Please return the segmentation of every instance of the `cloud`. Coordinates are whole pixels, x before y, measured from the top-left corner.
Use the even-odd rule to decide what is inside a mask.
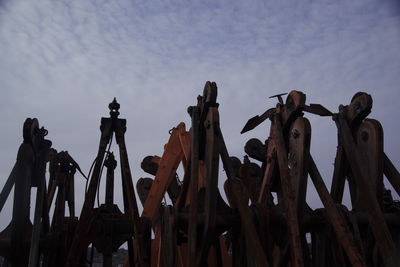
[[[146,175],[139,168],[141,159],[147,155],[162,154],[163,146],[168,140],[168,130],[183,120],[190,128],[190,121],[186,111],[187,106],[195,104],[206,80],[215,80],[219,87],[221,125],[229,152],[241,158],[244,154],[243,147],[247,139],[254,137],[264,140],[269,133],[268,124],[244,135],[239,134],[247,119],[275,105],[276,101],[268,96],[296,89],[306,92],[308,103],[320,103],[335,112],[339,104],[347,104],[356,91],[365,90],[373,96],[374,106],[371,116],[380,120],[385,130],[385,151],[397,167],[400,161],[396,101],[399,97],[400,56],[397,50],[400,42],[399,13],[394,1],[305,1],[301,3],[294,1],[253,1],[249,4],[238,1],[161,1],[142,2],[137,1],[56,1],[44,0],[33,3],[26,1],[6,1],[0,7],[0,79],[3,105],[0,105],[0,119],[3,131],[2,150],[0,154],[0,175],[6,178],[12,167],[21,138],[22,123],[27,116],[36,117],[49,131],[49,137],[57,150],[68,150],[84,170],[88,170],[98,148],[100,116],[108,116],[107,105],[115,95],[121,104],[121,116],[129,121],[126,137],[134,180]],[[333,163],[337,141],[335,124],[330,120],[309,115],[313,129],[312,153],[328,186],[333,172]],[[82,194],[77,192],[78,202],[82,200]],[[78,180],[78,186],[83,184],[83,180]]]

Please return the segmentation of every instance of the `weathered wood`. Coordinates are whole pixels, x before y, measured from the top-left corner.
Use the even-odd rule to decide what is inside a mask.
[[[274,173],[276,166],[277,162],[276,161],[276,154],[275,143],[271,140],[269,140],[268,144],[267,153],[267,157],[266,166],[260,191],[260,194],[258,199],[258,203],[265,203],[270,193],[271,189],[272,181],[272,177]]]
[[[257,203],[260,193],[260,189],[262,181],[262,169],[256,164],[252,162],[251,163],[246,155],[243,164],[241,164],[240,171],[240,176],[239,176],[246,187],[249,194],[249,197],[252,203]]]
[[[159,166],[147,199],[143,208],[142,215],[154,220],[154,218],[157,213],[163,197],[167,190],[169,184],[174,177],[179,164],[183,157],[183,153],[179,136],[179,131],[176,127],[172,132],[163,154],[160,160]]]
[[[42,231],[42,219],[44,204],[46,196],[46,186],[45,173],[43,172],[40,178],[39,176],[39,182],[36,197],[35,210],[33,228],[32,233],[30,253],[28,266],[31,267],[37,266],[39,259],[40,239],[40,235]],[[47,150],[43,156],[47,158]],[[42,162],[43,166],[45,167],[45,162]]]
[[[199,154],[199,108],[194,106],[190,111],[192,120],[191,153],[191,170],[190,197],[190,201],[188,229],[188,244],[187,265],[190,266],[192,262],[197,262],[197,220],[198,192],[198,182],[199,166],[198,167]]]
[[[386,176],[398,195],[400,195],[400,174],[393,164],[387,156],[385,152],[384,155],[384,164],[383,168],[385,176]]]
[[[330,220],[329,221],[332,225],[339,242],[340,242],[352,265],[353,266],[367,266],[361,254],[357,248],[356,244],[352,235],[348,228],[346,223],[340,215],[338,211],[335,203],[330,195],[320,174],[311,155],[309,157],[309,173],[314,185],[321,200],[324,205],[326,213]]]
[[[161,248],[160,252],[161,256],[160,255],[161,260],[160,265],[162,267],[177,266],[177,225],[175,222],[175,212],[173,206],[168,206],[163,208],[163,213],[161,231],[162,231],[161,236]]]
[[[1,212],[8,197],[15,182],[16,178],[17,171],[17,167],[15,164],[3,188],[0,194],[0,212]]]
[[[124,131],[121,133],[116,133],[117,142],[119,146],[120,155],[120,159],[121,173],[123,181],[122,182],[125,186],[126,193],[127,203],[124,202],[124,211],[133,222],[134,224],[134,230],[138,245],[138,254],[139,262],[141,267],[146,267],[150,266],[150,255],[151,245],[149,241],[144,234],[140,234],[139,230],[146,232],[150,226],[146,220],[146,218],[140,218],[137,203],[133,186],[131,173],[130,170],[128,156],[125,143],[124,134],[127,127],[122,127]]]
[[[289,174],[294,191],[295,195],[295,206],[297,213],[298,218],[302,218],[305,208],[306,202],[307,184],[309,152],[310,148],[311,131],[311,127],[307,118],[299,117],[294,121],[290,127],[289,135],[288,148],[288,158]]]
[[[341,114],[333,117],[337,125],[342,143],[351,169],[356,180],[357,185],[360,189],[359,191],[361,200],[368,215],[370,225],[378,246],[380,252],[386,266],[393,266],[393,262],[394,244],[389,230],[384,220],[382,211],[367,181],[369,177],[367,170],[364,166],[365,161],[359,151],[354,141],[349,127],[343,115]]]
[[[243,201],[243,195],[241,192],[243,186],[238,179],[234,176],[234,172],[231,163],[230,158],[221,131],[218,126],[217,131],[218,137],[220,140],[220,153],[224,168],[226,172],[228,178],[231,195],[233,201],[237,206],[238,211],[240,216],[242,227],[245,231],[246,247],[247,257],[253,261],[253,266],[258,267],[262,266],[266,267],[270,266],[268,262],[264,252],[259,238],[253,223],[252,218],[251,212],[248,206]]]
[[[278,163],[283,196],[285,206],[287,213],[287,221],[289,236],[289,240],[291,255],[291,261],[292,266],[297,267],[304,266],[301,243],[298,219],[297,213],[295,205],[295,193],[292,186],[291,179],[289,175],[287,154],[286,145],[283,136],[281,123],[279,113],[274,114],[274,115],[271,127],[272,127],[273,136],[276,147],[277,153],[277,159]]]
[[[347,163],[342,145],[338,144],[334,165],[334,170],[331,187],[331,193],[330,193],[335,203],[341,203],[342,201],[344,191],[345,181],[346,175],[345,174],[347,166]]]
[[[218,109],[215,107],[210,107],[206,118],[204,122],[204,126],[206,130],[205,151],[204,159],[205,167],[205,173],[204,177],[205,187],[205,193],[204,212],[205,224],[202,236],[199,253],[199,257],[197,262],[197,266],[204,266],[204,261],[207,257],[213,236],[215,235],[216,219],[216,210],[218,183],[219,148],[219,140],[216,134],[219,126],[219,118]]]
[[[355,140],[358,150],[365,160],[364,166],[367,170],[369,177],[367,181],[381,209],[383,209],[383,193],[384,189],[383,180],[383,132],[381,124],[377,121],[372,119],[365,119],[360,125],[355,132]],[[353,210],[361,210],[363,205],[360,195],[361,188],[357,185],[357,197],[355,205],[353,206]]]

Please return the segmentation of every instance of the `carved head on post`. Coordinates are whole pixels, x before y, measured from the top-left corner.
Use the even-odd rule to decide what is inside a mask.
[[[116,119],[120,113],[119,112],[120,104],[117,102],[115,96],[113,100],[109,105],[110,113],[111,118]]]

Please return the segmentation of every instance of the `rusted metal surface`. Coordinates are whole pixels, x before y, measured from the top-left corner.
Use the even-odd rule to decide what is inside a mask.
[[[66,151],[57,152],[44,137],[48,131],[39,127],[36,119],[27,119],[23,131],[24,141],[19,150],[16,163],[0,194],[0,213],[13,186],[15,185],[13,215],[10,225],[0,233],[0,253],[11,266],[88,266],[87,249],[91,243],[103,256],[103,266],[113,266],[113,254],[123,243],[127,243],[128,251],[124,266],[156,267],[163,266],[195,267],[311,266],[397,266],[399,259],[395,255],[400,239],[400,206],[384,187],[385,176],[396,191],[400,193],[400,174],[383,149],[383,126],[376,120],[367,118],[372,108],[372,96],[358,91],[347,106],[339,105],[339,113],[333,113],[320,104],[306,104],[306,94],[299,91],[276,95],[278,103],[261,114],[252,118],[245,124],[242,133],[248,132],[269,119],[270,123],[269,136],[265,136],[265,142],[252,138],[245,145],[246,156],[241,159],[229,155],[220,125],[219,105],[217,101],[217,86],[215,82],[206,82],[202,94],[188,110],[192,126],[187,130],[183,122],[170,130],[170,137],[162,151],[162,156],[146,156],[141,163],[142,169],[154,178],[137,178],[136,187],[143,210],[139,215],[134,189],[125,142],[126,120],[119,118],[119,105],[115,100],[109,105],[110,117],[101,119],[101,138],[92,174],[87,179],[78,164]],[[306,113],[333,118],[338,130],[338,141],[330,193],[310,152],[311,140],[311,126]],[[78,171],[88,180],[88,186],[79,219],[75,213],[74,175]],[[114,203],[114,173],[118,165],[121,169],[123,212]],[[306,202],[307,190],[313,184],[324,207],[312,210]],[[104,203],[95,208],[103,168],[107,170]],[[31,187],[38,187],[33,224],[29,219]],[[346,180],[349,186],[351,209],[342,204]],[[119,164],[110,149],[114,134],[119,150]],[[46,189],[45,168],[49,161],[49,183]],[[219,186],[223,182],[227,203],[221,195]],[[177,169],[181,164],[184,174],[180,180]],[[221,161],[226,180],[221,174]],[[54,214],[48,214],[54,204]]]

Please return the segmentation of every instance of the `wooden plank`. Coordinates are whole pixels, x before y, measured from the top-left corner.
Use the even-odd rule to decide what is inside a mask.
[[[266,167],[263,179],[259,197],[258,199],[258,203],[265,203],[271,191],[271,184],[272,176],[274,172],[276,163],[276,156],[272,157],[271,157],[269,161],[267,161]]]
[[[179,164],[183,157],[183,153],[179,137],[179,131],[175,128],[172,132],[163,154],[160,160],[158,169],[151,188],[143,208],[142,215],[148,217],[153,221],[157,213],[163,198],[171,181],[174,177]]]
[[[210,247],[215,235],[216,219],[216,206],[217,202],[219,155],[219,140],[216,134],[217,130],[216,130],[219,126],[219,118],[218,109],[215,107],[210,107],[206,118],[204,122],[204,126],[206,131],[205,151],[204,155],[205,171],[204,179],[205,187],[204,212],[204,228],[197,261],[197,266],[204,266]]]
[[[369,176],[365,167],[365,161],[357,148],[348,125],[342,114],[333,117],[337,125],[345,152],[358,187],[361,189],[359,191],[361,200],[367,213],[371,228],[377,243],[381,255],[384,261],[385,266],[393,266],[393,262],[394,244],[389,230],[384,218],[376,197],[373,193],[367,181]]]
[[[230,257],[229,258],[228,250],[226,246],[224,238],[220,235],[218,240],[220,248],[220,251],[222,259],[222,267],[232,267],[232,261]]]
[[[384,167],[383,165],[385,175],[388,179],[391,184],[399,196],[400,194],[400,174],[393,164],[387,156],[385,152],[384,155]]]
[[[244,231],[246,242],[246,249],[247,257],[252,261],[254,267],[266,267],[270,266],[268,262],[262,247],[259,237],[255,228],[254,223],[252,219],[252,214],[248,206],[243,200],[243,196],[242,191],[244,185],[240,183],[240,180],[234,176],[234,173],[230,158],[225,144],[221,130],[220,131],[219,126],[217,130],[220,146],[220,153],[224,168],[226,172],[229,181],[227,184],[230,188],[231,196],[233,201],[237,206],[238,211],[240,216],[242,228],[245,232]],[[237,263],[233,262],[234,266],[235,264]]]
[[[139,254],[138,253],[139,262],[141,267],[146,267],[150,266],[151,243],[150,242],[151,237],[150,233],[151,225],[151,220],[148,220],[145,216],[144,218],[140,218],[136,199],[135,195],[129,163],[128,156],[125,143],[124,134],[120,134],[116,133],[117,142],[119,146],[120,156],[120,164],[121,168],[122,182],[125,186],[127,203],[124,203],[124,213],[128,215],[128,217],[133,220],[134,226],[134,230],[138,248]],[[126,129],[121,125],[119,126],[123,129]],[[117,122],[124,122],[122,119]],[[142,238],[136,238],[140,236]]]
[[[15,164],[4,186],[0,194],[0,212],[1,212],[8,197],[14,184],[16,179],[17,169],[17,165]]]
[[[154,238],[151,242],[151,267],[158,267],[159,265],[160,252],[161,242],[161,228],[159,225],[154,227]]]
[[[187,262],[187,266],[190,266],[192,262],[197,262],[197,225],[198,187],[198,181],[199,167],[198,163],[199,157],[199,109],[197,106],[193,106],[191,112],[192,121],[191,152],[191,172],[190,195],[189,220],[188,225],[188,247]]]
[[[185,172],[186,163],[187,158],[188,160],[190,147],[191,141],[192,131],[191,129],[187,132],[185,128],[185,124],[182,122],[180,123],[179,123],[177,127],[179,134],[179,138],[183,154],[182,164]]]
[[[384,189],[383,180],[383,130],[381,124],[377,120],[369,119],[365,119],[360,125],[355,132],[354,138],[360,153],[366,161],[365,161],[364,165],[369,176],[367,181],[373,193],[374,194],[381,209],[383,209],[383,193]],[[356,205],[352,206],[354,210],[362,210],[363,206],[360,192],[361,188],[357,186],[357,196]]]
[[[295,195],[295,206],[299,220],[301,220],[305,209],[306,201],[307,184],[308,168],[308,158],[310,147],[311,131],[311,127],[307,118],[299,117],[294,121],[290,127],[289,136],[288,148],[289,153],[288,162],[289,170],[289,174]]]
[[[347,164],[345,156],[343,147],[339,144],[337,148],[337,150],[334,165],[334,170],[331,187],[331,195],[335,203],[341,203],[342,201],[344,191],[345,181],[345,175]]]
[[[162,267],[177,266],[177,225],[175,219],[174,208],[171,206],[167,206],[163,208],[163,212],[161,230],[162,231],[161,236],[161,247],[160,251],[161,265]]]
[[[330,195],[320,174],[311,155],[309,157],[309,173],[313,183],[321,200],[324,205],[329,221],[333,227],[336,235],[339,241],[343,247],[353,267],[354,266],[367,266],[359,251],[356,245],[356,243],[351,233],[348,228],[346,223],[340,215],[335,203]]]
[[[288,227],[290,248],[291,254],[291,266],[296,267],[304,266],[301,243],[298,218],[296,209],[295,204],[295,194],[292,186],[291,179],[289,175],[287,154],[286,145],[284,140],[280,118],[279,113],[274,114],[272,125],[271,125],[277,152],[277,157],[279,169],[281,183],[283,196],[287,213],[287,221]]]
[[[39,183],[36,196],[35,211],[34,217],[34,221],[32,233],[31,243],[28,267],[36,267],[39,259],[40,236],[42,229],[42,224],[41,219],[43,212],[43,204],[46,198],[45,194],[46,184],[45,177],[43,174],[43,177],[39,177],[40,180]]]

